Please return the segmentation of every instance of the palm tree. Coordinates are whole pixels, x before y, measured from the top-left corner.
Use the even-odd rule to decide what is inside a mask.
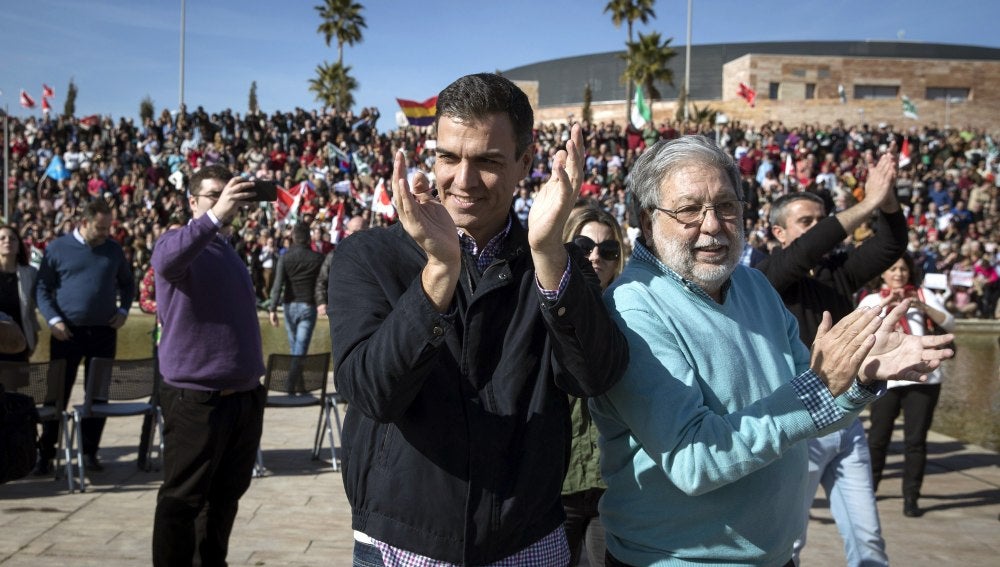
[[[362,28],[366,28],[366,22],[361,13],[363,6],[351,0],[325,0],[325,4],[314,6],[322,21],[316,31],[323,35],[327,46],[331,46],[331,41],[336,39],[338,50],[338,56],[337,63],[343,65],[343,48],[345,44],[351,46],[362,41]]]
[[[613,23],[616,27],[620,27],[623,22],[627,22],[628,42],[633,42],[633,21],[640,21],[644,24],[648,23],[649,19],[655,18],[655,13],[652,7],[656,0],[610,0],[604,9],[605,13],[611,13]]]
[[[621,26],[624,21],[627,25],[627,45],[633,43],[633,22],[639,21],[645,24],[651,19],[656,17],[653,8],[655,0],[610,0],[604,8],[604,13],[611,13],[612,21],[616,28]],[[626,121],[631,115],[631,107],[633,94],[632,84],[628,82],[626,93]]]
[[[356,80],[350,75],[351,67],[336,63],[332,64],[326,62],[316,67],[316,77],[309,80],[309,90],[316,94],[316,100],[321,101],[325,108],[335,108],[339,110],[345,110],[351,108],[354,104],[353,92],[359,86]]]
[[[649,34],[639,34],[639,40],[635,42],[628,42],[627,54],[622,57],[626,60],[626,67],[622,77],[623,81],[633,82],[642,85],[652,101],[660,98],[660,93],[654,84],[658,82],[673,85],[673,74],[668,65],[670,60],[676,55],[676,51],[669,47],[672,37],[661,42],[661,36],[657,31]]]

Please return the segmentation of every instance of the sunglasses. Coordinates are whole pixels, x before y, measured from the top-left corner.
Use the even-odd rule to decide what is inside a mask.
[[[580,247],[586,256],[589,256],[595,247],[598,249],[598,253],[601,258],[608,261],[617,261],[620,257],[620,244],[616,241],[611,239],[596,243],[590,238],[586,236],[580,235],[573,239],[573,243]]]

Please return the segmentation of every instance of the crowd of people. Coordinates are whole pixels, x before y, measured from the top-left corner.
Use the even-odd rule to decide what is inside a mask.
[[[32,251],[32,263],[37,264],[48,243],[71,229],[87,201],[104,200],[113,211],[111,238],[121,243],[137,279],[146,271],[154,242],[171,222],[186,222],[184,182],[201,166],[220,164],[241,175],[270,180],[289,190],[304,183],[308,186],[290,214],[274,203],[247,206],[235,220],[232,238],[251,273],[261,307],[267,305],[277,257],[291,245],[291,225],[301,221],[311,226],[312,247],[323,254],[333,249],[350,217],[361,216],[366,227],[392,223],[387,215],[372,212],[371,202],[379,179],[388,179],[395,151],[405,148],[410,172],[423,171],[433,183],[433,132],[425,128],[402,128],[384,133],[376,130],[377,110],[326,112],[300,110],[243,116],[228,110],[210,114],[200,107],[193,112],[163,113],[138,127],[131,119],[106,117],[95,124],[72,117],[14,119],[12,123],[9,220]],[[624,180],[637,156],[656,141],[698,132],[715,139],[738,163],[749,202],[745,227],[751,248],[765,254],[779,244],[770,231],[769,211],[774,201],[786,193],[807,190],[822,197],[829,212],[843,211],[864,197],[868,158],[890,149],[900,153],[906,140],[909,164],[902,167],[896,188],[910,229],[910,249],[923,273],[952,274],[942,291],[949,309],[961,317],[996,318],[1000,284],[996,269],[1000,255],[1000,205],[997,198],[999,150],[984,129],[830,124],[729,123],[718,132],[706,125],[665,121],[636,130],[614,123],[583,124],[586,161],[582,195],[614,215],[633,239],[638,229],[628,210]],[[551,175],[552,156],[569,135],[568,124],[537,124],[530,173],[518,184],[517,217],[525,222],[535,190]],[[872,235],[866,224],[850,235],[855,244]],[[52,157],[60,156],[64,173],[52,173]]]
[[[272,325],[282,296],[290,330],[290,307],[305,303],[310,322],[321,308],[329,314],[337,391],[349,401],[343,444],[344,483],[352,508],[356,564],[471,563],[574,564],[585,539],[593,564],[634,565],[675,557],[694,563],[725,561],[787,567],[796,563],[812,498],[826,462],[807,480],[802,467],[815,464],[812,442],[858,426],[857,414],[885,392],[879,381],[917,379],[951,356],[950,337],[908,331],[903,314],[948,304],[958,315],[995,317],[998,291],[997,150],[983,132],[860,126],[729,125],[722,129],[668,122],[629,130],[612,123],[536,125],[525,93],[499,75],[461,77],[441,92],[435,128],[377,132],[378,111],[253,115],[165,112],[137,128],[128,120],[29,119],[14,125],[11,218],[4,219],[3,266],[23,265],[28,248],[39,261],[37,305],[52,330],[52,356],[115,356],[98,352],[124,321],[141,277],[155,281],[167,450],[153,534],[153,564],[224,563],[238,502],[249,483],[263,415],[262,352],[256,309],[268,309]],[[887,275],[907,243],[917,271],[944,275],[922,284],[934,298],[906,294],[905,278]],[[879,288],[875,309],[853,309],[853,293],[869,280]],[[84,438],[85,466],[99,472],[97,423],[93,439]],[[277,202],[257,202],[257,179],[281,186]],[[745,511],[764,507],[787,521],[763,525]],[[750,356],[718,361],[720,345]],[[3,279],[5,292],[20,289],[20,275]],[[913,517],[922,473],[913,475]],[[391,187],[393,210],[379,197]],[[390,229],[358,232],[358,223]],[[80,351],[59,353],[55,340]],[[323,273],[326,295],[313,284]]]

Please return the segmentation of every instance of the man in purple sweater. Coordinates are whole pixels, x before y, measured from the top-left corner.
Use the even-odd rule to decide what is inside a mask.
[[[197,552],[201,565],[225,565],[229,537],[238,508],[239,499],[249,486],[261,432],[266,393],[259,380],[265,371],[253,284],[241,259],[218,231],[232,220],[240,205],[253,199],[252,183],[234,177],[222,166],[205,166],[192,176],[188,190],[193,219],[187,226],[167,231],[157,242],[151,259],[156,276],[158,318],[162,324],[162,337],[159,347],[160,369],[164,379],[161,401],[165,419],[164,481],[158,493],[152,545],[153,563],[157,566],[191,565]]]

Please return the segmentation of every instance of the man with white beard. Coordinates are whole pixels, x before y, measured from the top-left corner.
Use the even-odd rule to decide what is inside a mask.
[[[627,187],[640,210],[642,237],[635,245],[630,264],[604,296],[629,343],[630,361],[624,378],[605,394],[590,401],[593,418],[601,433],[602,475],[608,486],[599,508],[607,534],[607,565],[754,565],[776,567],[791,565],[793,541],[802,531],[801,507],[806,491],[807,450],[805,440],[846,425],[883,389],[876,381],[890,378],[919,379],[953,353],[933,348],[947,342],[941,337],[917,337],[892,330],[905,308],[897,308],[882,320],[878,310],[856,310],[833,326],[827,313],[810,352],[799,338],[798,324],[762,273],[738,264],[743,247],[743,209],[738,170],[732,159],[704,137],[688,136],[652,146],[635,162]]]

